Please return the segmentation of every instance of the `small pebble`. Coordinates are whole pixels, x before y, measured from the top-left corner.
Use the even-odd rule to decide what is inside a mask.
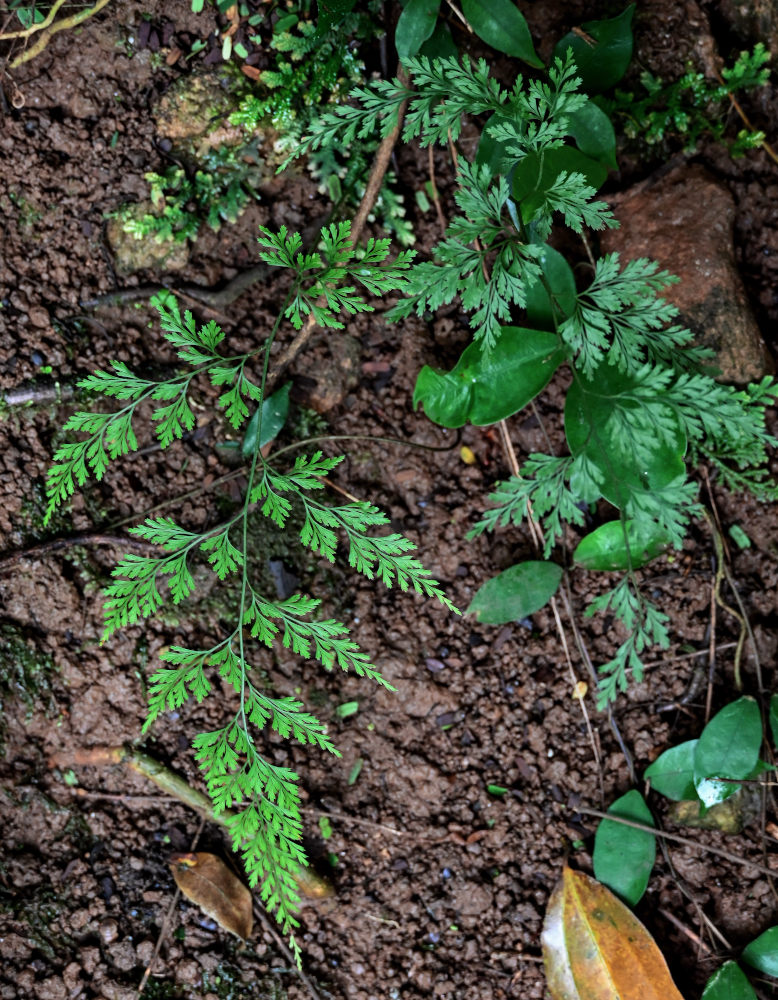
[[[100,937],[104,944],[109,944],[115,941],[118,936],[118,926],[115,920],[107,918],[100,923],[99,931]]]

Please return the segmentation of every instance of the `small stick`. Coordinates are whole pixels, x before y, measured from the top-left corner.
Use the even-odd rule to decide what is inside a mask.
[[[174,895],[163,920],[153,954],[140,982],[137,993],[138,1000],[142,995],[156,961],[158,957],[171,920],[181,894],[181,890],[177,884]],[[203,818],[192,842],[190,852],[195,851],[205,824],[205,819]]]
[[[6,571],[24,559],[33,559],[74,546],[98,546],[125,547],[134,548],[149,554],[155,553],[159,549],[156,545],[133,537],[115,536],[96,533],[85,533],[64,538],[60,538],[21,550],[0,558],[0,572]]]
[[[435,207],[438,221],[443,237],[447,227],[447,223],[443,211],[438,191],[435,177],[434,156],[434,147],[431,143],[428,148],[428,163],[433,202]]]
[[[350,238],[352,245],[356,246],[369,214],[373,207],[388,167],[394,147],[400,135],[405,112],[408,102],[407,98],[398,108],[397,121],[393,128],[383,139],[377,151],[369,179],[360,205],[352,222]],[[281,355],[273,367],[271,382],[275,382],[308,342],[316,325],[315,317],[310,312],[305,324]],[[407,86],[410,78],[400,64],[397,71],[397,76],[403,86]]]
[[[68,383],[62,384],[56,383],[52,385],[36,385],[17,387],[4,392],[3,401],[6,406],[24,406],[28,404],[42,405],[67,401],[74,395],[74,387]]]
[[[657,912],[676,927],[680,931],[694,942],[698,946],[700,950],[712,954],[712,950],[708,944],[697,934],[685,925],[669,911],[660,907]]]
[[[272,937],[279,949],[284,955],[290,964],[290,968],[296,972],[309,991],[314,1000],[322,1000],[320,995],[309,978],[297,964],[294,957],[284,941],[255,899],[254,904],[254,913],[263,926],[264,930]]]
[[[751,867],[770,878],[774,878],[776,873],[767,867],[725,850],[696,842],[688,838],[657,829],[647,825],[611,814],[581,806],[576,806],[572,811],[585,815],[613,821],[651,834],[658,837],[677,842],[701,851],[717,855],[739,865]]]

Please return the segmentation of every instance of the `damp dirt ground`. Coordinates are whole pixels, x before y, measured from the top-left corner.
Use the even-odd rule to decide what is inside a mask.
[[[116,289],[153,284],[219,286],[255,263],[257,225],[304,230],[326,218],[328,205],[304,171],[269,186],[236,224],[201,233],[184,270],[117,275],[105,235],[106,212],[146,196],[145,171],[163,166],[150,107],[191,64],[166,65],[163,43],[208,33],[183,0],[118,0],[74,35],[59,35],[39,58],[2,78],[6,98],[0,125],[0,391],[61,386],[60,400],[5,406],[0,419],[0,636],[3,658],[0,785],[0,998],[130,1000],[154,958],[145,997],[302,998],[312,995],[262,923],[245,946],[185,899],[175,900],[169,855],[197,847],[231,857],[221,830],[122,765],[79,766],[79,755],[98,747],[135,744],[201,788],[191,749],[194,734],[221,726],[232,704],[229,694],[170,713],[141,741],[146,688],[163,646],[193,643],[220,615],[214,593],[101,644],[101,588],[122,551],[122,532],[150,507],[186,495],[172,510],[190,528],[209,524],[237,498],[241,480],[215,482],[231,471],[221,446],[230,435],[213,411],[204,407],[191,437],[162,452],[151,444],[88,487],[47,529],[42,524],[44,477],[74,403],[67,396],[76,379],[116,358],[145,371],[172,363],[146,302],[92,311],[79,304]],[[545,907],[566,859],[588,871],[595,824],[578,807],[601,809],[631,786],[628,765],[613,729],[587,696],[591,736],[573,685],[589,676],[571,637],[573,677],[549,609],[506,627],[483,626],[413,596],[385,592],[340,565],[324,570],[273,536],[257,535],[257,564],[277,559],[347,625],[396,690],[393,694],[278,651],[263,664],[273,690],[301,696],[328,725],[343,756],[338,760],[270,740],[266,752],[302,775],[308,853],[333,892],[305,903],[299,936],[306,974],[322,998],[540,999],[545,994],[539,935]],[[422,364],[451,364],[468,340],[466,321],[457,308],[391,327],[378,310],[337,335],[318,336],[292,368],[292,420],[299,432],[373,435],[402,443],[355,441],[335,477],[336,485],[385,509],[462,608],[485,579],[534,552],[528,534],[513,528],[469,542],[464,539],[493,484],[509,474],[498,434],[487,427],[446,433],[412,410],[413,384]],[[616,704],[612,715],[638,774],[665,748],[700,733],[709,691],[713,711],[733,699],[738,619],[711,601],[717,566],[711,535],[701,523],[681,552],[653,563],[643,574],[653,594],[671,614],[671,647]],[[778,899],[770,881],[751,868],[705,854],[704,845],[723,846],[743,859],[778,868],[773,808],[736,836],[690,831],[695,846],[672,845],[660,859],[637,913],[657,939],[685,996],[697,997],[710,972],[778,918]],[[757,692],[757,657],[765,689],[774,688],[778,614],[778,510],[714,488],[711,496],[724,533],[737,524],[752,541],[748,549],[730,543],[727,565],[752,631],[741,658],[745,691]],[[712,144],[693,154],[727,185],[736,199],[735,252],[762,335],[775,351],[777,168],[763,152],[733,162]],[[705,30],[725,55],[751,39],[734,36],[727,5],[651,3],[638,18],[643,57],[667,75],[689,56],[690,36]],[[280,299],[279,285],[267,279],[218,313],[232,344],[244,350],[267,332]],[[422,212],[414,195],[429,178],[426,152],[398,148],[395,165],[422,254],[440,237],[434,211]],[[583,619],[582,608],[603,586],[603,578],[578,572],[569,581],[568,600],[594,663],[607,660],[619,637],[607,618]],[[541,406],[510,421],[518,458],[558,440],[562,385],[552,386]],[[567,28],[599,13],[592,5],[522,3],[542,53]],[[623,189],[679,150],[629,154],[609,189]],[[775,91],[768,86],[748,110],[775,141]],[[444,209],[452,209],[453,174],[442,151],[434,161]],[[78,534],[90,534],[91,544],[33,547]],[[341,720],[337,706],[358,701],[358,711]]]

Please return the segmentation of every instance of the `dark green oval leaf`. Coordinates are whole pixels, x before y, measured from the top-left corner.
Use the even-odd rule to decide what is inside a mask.
[[[694,752],[694,764],[695,786],[697,795],[706,807],[717,804],[736,792],[740,787],[736,780],[749,777],[758,763],[762,736],[761,719],[756,701],[752,697],[745,696],[726,706],[710,721],[701,734]]]
[[[454,369],[447,373],[425,366],[418,375],[413,399],[414,407],[423,404],[427,417],[444,427],[457,428],[468,422],[481,426],[497,422],[519,411],[544,388],[566,356],[557,337],[547,332],[516,327],[502,327],[496,346],[486,354],[479,343],[472,343],[463,353]]]
[[[596,834],[593,855],[594,876],[629,904],[635,906],[644,894],[656,858],[656,843],[653,834],[612,821],[604,820],[599,824]],[[607,813],[654,827],[653,817],[641,793],[633,788],[609,807]]]
[[[520,59],[536,68],[542,68],[543,64],[535,52],[528,26],[525,19],[511,0],[462,0],[462,12],[478,37],[495,49]]]
[[[742,959],[750,965],[762,972],[778,978],[778,926],[773,926],[764,932],[747,946],[742,953]]]
[[[545,285],[539,280],[529,287],[526,302],[527,322],[542,329],[553,331],[559,322],[573,313],[577,302],[575,279],[572,271],[564,256],[546,244],[537,259],[554,300],[553,304]]]
[[[397,23],[395,38],[395,44],[398,55],[401,60],[417,55],[424,42],[431,37],[435,28],[440,6],[440,0],[409,0],[401,13]]]
[[[438,22],[431,36],[423,43],[418,55],[431,59],[458,56],[458,50],[448,26],[445,22]]]
[[[668,549],[670,542],[666,535],[657,525],[640,522],[636,525],[633,520],[628,520],[622,524],[621,520],[607,522],[583,538],[572,555],[575,562],[587,569],[601,571],[613,571],[639,568]]]
[[[727,961],[711,976],[706,985],[701,1000],[757,1000],[757,996],[744,973],[734,961]]]
[[[242,453],[244,458],[250,459],[256,447],[256,440],[260,411],[262,415],[261,437],[259,444],[260,449],[274,439],[283,427],[288,416],[291,382],[286,383],[272,395],[263,400],[262,407],[257,409],[248,423],[242,444]]]
[[[771,697],[769,711],[769,724],[774,748],[778,748],[778,694],[773,694]]]
[[[527,224],[546,203],[546,192],[553,186],[562,171],[581,173],[589,184],[596,190],[604,183],[608,172],[607,167],[572,146],[562,146],[528,154],[518,164],[513,172],[512,187],[513,197],[520,206],[523,221]]]
[[[644,772],[644,778],[650,780],[652,789],[674,801],[684,801],[696,798],[694,779],[694,751],[698,740],[690,740],[670,748],[659,756]]]
[[[562,574],[562,568],[554,563],[542,561],[529,561],[512,566],[484,584],[475,595],[466,613],[474,613],[479,622],[486,624],[503,624],[522,619],[543,607],[557,590]]]
[[[616,17],[605,20],[588,21],[580,26],[580,32],[569,32],[555,45],[554,58],[563,58],[568,49],[572,49],[578,73],[582,80],[583,89],[591,93],[607,90],[618,82],[626,71],[632,56],[633,40],[631,23],[636,4],[632,4]]]
[[[615,132],[610,119],[593,101],[588,100],[586,104],[569,114],[570,131],[580,151],[610,169],[617,169]]]
[[[758,763],[762,734],[761,720],[757,702],[751,696],[744,696],[727,705],[717,713],[705,727],[697,743],[694,756],[695,777],[704,778],[716,776],[734,779],[747,778]]]
[[[630,402],[629,397],[640,385],[640,377],[619,372],[617,368],[604,363],[593,373],[591,380],[580,374],[569,388],[565,406],[565,431],[571,453],[576,457],[583,452],[602,474],[601,495],[622,510],[632,495],[642,492],[658,491],[685,474],[684,456],[686,448],[686,436],[670,407],[663,410],[663,419],[676,427],[672,443],[662,439],[653,439],[643,431],[640,439],[643,447],[640,457],[635,455],[634,438],[642,432],[624,428],[631,411],[640,409],[640,402]]]
[[[514,154],[508,153],[505,142],[493,137],[490,133],[489,128],[509,120],[503,115],[495,113],[486,121],[479,142],[476,154],[476,162],[479,166],[487,165],[493,175],[504,173],[508,164],[515,163],[519,158]]]

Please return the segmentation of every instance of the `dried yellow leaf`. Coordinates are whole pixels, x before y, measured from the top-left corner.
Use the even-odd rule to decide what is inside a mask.
[[[549,900],[542,936],[542,942],[548,989],[553,1000],[683,1000],[672,980],[664,958],[647,930],[627,907],[603,885],[585,874],[567,868]]]

